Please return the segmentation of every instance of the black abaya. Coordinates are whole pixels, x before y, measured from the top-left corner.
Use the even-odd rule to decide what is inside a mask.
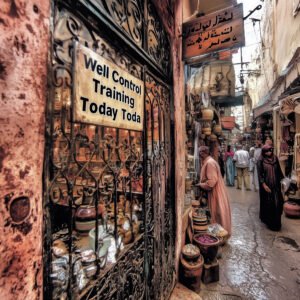
[[[259,185],[260,203],[260,217],[261,221],[267,225],[269,229],[276,231],[280,230],[281,226],[281,217],[283,209],[283,199],[281,191],[281,186],[280,182],[283,176],[278,160],[276,156],[272,157],[272,159],[261,156],[261,158],[258,162],[257,166],[258,170]],[[264,183],[271,189],[271,193],[266,192],[262,185]]]

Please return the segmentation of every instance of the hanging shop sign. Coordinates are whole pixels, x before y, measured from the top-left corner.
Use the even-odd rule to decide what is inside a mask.
[[[73,64],[73,76],[74,80],[73,89],[73,122],[79,122],[138,131],[143,131],[144,95],[144,82],[96,53],[88,48],[75,42],[75,52]]]
[[[243,21],[243,3],[212,13],[183,24],[183,60],[212,52],[245,46],[244,28]]]

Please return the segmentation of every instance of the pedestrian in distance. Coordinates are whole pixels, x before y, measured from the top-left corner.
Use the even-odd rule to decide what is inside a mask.
[[[234,153],[231,149],[231,145],[229,145],[227,146],[227,150],[225,153],[225,161],[226,179],[226,185],[229,186],[234,186],[235,174],[235,167],[233,161]]]
[[[261,157],[257,163],[258,171],[259,184],[260,202],[260,213],[259,215],[262,222],[266,224],[269,229],[275,231],[279,231],[281,228],[281,217],[283,210],[283,197],[281,191],[281,186],[280,181],[284,177],[281,169],[279,163],[277,156],[273,152],[273,147],[267,144],[263,146],[262,151]]]
[[[250,146],[249,153],[249,171],[251,174],[254,170],[254,155],[255,147],[254,144],[251,148]]]
[[[223,179],[225,175],[225,165],[223,157],[223,154],[220,146],[218,150],[219,151],[218,154],[218,162],[220,169],[222,177]]]
[[[209,148],[205,146],[201,146],[199,149],[199,154],[202,164],[200,175],[200,182],[197,184],[202,190],[207,192],[208,198],[208,206],[210,210],[211,218],[211,222],[220,224],[228,233],[230,237],[231,233],[231,212],[228,195],[226,189],[221,173],[220,168],[217,162],[210,156],[209,152]]]
[[[253,175],[253,181],[254,191],[257,192],[259,188],[258,176],[257,165],[258,162],[261,156],[261,150],[262,152],[261,145],[262,144],[260,140],[257,140],[256,143],[253,156],[253,162],[254,166]]]
[[[234,155],[233,160],[235,163],[236,168],[237,172],[237,189],[241,189],[242,187],[243,182],[246,189],[247,190],[251,190],[250,187],[249,167],[249,155],[248,151],[244,150],[241,145],[237,145],[237,150]]]

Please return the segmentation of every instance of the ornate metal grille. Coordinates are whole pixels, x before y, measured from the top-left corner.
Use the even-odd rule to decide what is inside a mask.
[[[150,1],[142,5],[143,1],[108,1],[56,1],[53,6],[53,34],[51,64],[52,72],[50,98],[47,111],[47,141],[45,167],[45,237],[44,241],[45,299],[166,299],[171,291],[174,283],[174,196],[172,192],[173,179],[171,150],[170,89],[160,78],[165,80],[170,69],[167,39]],[[71,122],[72,100],[72,53],[74,39],[88,47],[145,82],[145,132],[138,132]],[[108,15],[113,18],[114,23],[108,21]],[[126,35],[130,37],[130,42],[126,42]]]

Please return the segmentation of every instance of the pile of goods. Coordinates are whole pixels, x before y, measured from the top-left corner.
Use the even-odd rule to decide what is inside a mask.
[[[227,241],[229,236],[227,231],[219,224],[215,223],[208,225],[208,229],[207,232],[214,235],[219,238],[220,242],[220,246],[224,245]]]
[[[194,234],[203,233],[207,231],[208,229],[208,223],[207,216],[204,214],[199,214],[196,212],[195,211],[192,215],[193,224],[193,228]]]
[[[181,264],[181,282],[191,289],[197,292],[200,290],[201,279],[205,284],[218,281],[219,279],[219,263],[217,258],[219,246],[225,244],[228,238],[228,232],[218,223],[210,224],[210,211],[207,206],[201,207],[203,204],[202,197],[201,201],[192,200],[192,208],[189,214],[189,220],[188,235],[192,244],[188,244],[183,247],[180,260]]]

